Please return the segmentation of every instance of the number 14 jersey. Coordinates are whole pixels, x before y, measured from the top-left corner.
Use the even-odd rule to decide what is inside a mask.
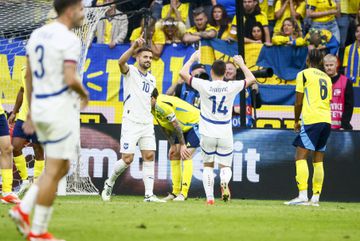
[[[234,100],[237,94],[244,88],[246,84],[244,80],[240,81],[231,81],[227,82],[218,80],[212,81],[203,80],[198,78],[191,78],[190,85],[200,93],[200,112],[199,133],[205,136],[217,138],[225,138],[232,137],[232,122],[231,124],[233,106]]]
[[[298,73],[296,80],[296,92],[304,93],[303,101],[302,114],[302,121],[304,125],[319,123],[331,123],[331,118],[330,101],[332,97],[332,85],[331,78],[327,74],[322,71],[315,68],[308,68]]]

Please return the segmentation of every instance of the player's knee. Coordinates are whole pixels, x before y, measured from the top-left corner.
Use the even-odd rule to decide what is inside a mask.
[[[170,154],[169,156],[170,160],[180,160],[181,159],[179,153],[173,153],[175,154]]]
[[[122,154],[122,160],[128,165],[130,165],[132,163],[133,159],[133,155],[131,154]]]
[[[35,159],[38,160],[44,160],[44,155],[43,148],[39,145],[35,145],[33,146],[34,150]]]
[[[143,159],[147,160],[145,161],[150,161],[154,160],[155,155],[154,152],[150,151],[143,154]]]
[[[1,152],[5,155],[9,156],[12,155],[14,149],[12,145],[9,143],[10,144],[6,144],[2,149]]]
[[[214,162],[205,162],[204,165],[204,167],[212,167],[213,169],[214,165]]]

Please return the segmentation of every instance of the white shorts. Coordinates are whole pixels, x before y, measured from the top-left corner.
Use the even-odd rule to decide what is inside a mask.
[[[232,166],[233,154],[233,138],[217,138],[201,135],[200,145],[202,150],[202,154],[203,162],[206,163],[211,163],[215,161],[221,165],[230,167]]]
[[[78,118],[72,122],[70,121],[63,122],[65,121],[51,122],[34,122],[36,132],[39,142],[43,145],[46,157],[55,159],[70,160],[75,160],[78,158],[80,150],[80,124]]]
[[[120,147],[120,152],[128,154],[134,154],[137,143],[139,146],[140,150],[156,150],[156,143],[155,136],[154,127],[153,123],[146,124],[138,123],[131,121],[127,119],[123,119],[121,130]]]

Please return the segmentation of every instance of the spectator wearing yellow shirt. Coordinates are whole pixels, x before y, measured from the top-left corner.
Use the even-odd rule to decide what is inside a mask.
[[[291,17],[297,20],[297,24],[301,31],[301,20],[304,19],[306,12],[306,4],[304,0],[278,0],[275,5],[275,17],[277,20],[275,25],[274,32],[277,33],[281,31],[282,23],[283,25],[284,20]]]
[[[359,74],[360,63],[359,59],[360,53],[360,25],[359,23],[356,27],[355,37],[356,39],[354,43],[350,45],[348,45],[345,49],[343,62],[343,66],[345,71],[345,76],[353,82],[355,82],[359,81]]]
[[[213,5],[210,21],[209,21],[211,25],[215,27],[217,31],[217,38],[224,40],[229,40],[230,38],[230,33],[231,25],[227,16],[227,12],[225,8],[221,5],[215,5],[214,7]]]
[[[300,46],[304,46],[306,45],[306,41],[302,37],[302,33],[297,21],[292,18],[286,18],[283,22],[279,33],[273,36],[272,41],[273,45],[283,45]]]
[[[341,0],[340,3],[341,15],[337,20],[340,32],[340,48],[344,48],[346,43],[350,22],[354,20],[355,19],[359,9],[360,9],[360,0]]]
[[[334,54],[335,56],[338,50],[339,44],[334,35],[329,31],[325,29],[320,30],[312,28],[311,28],[305,37],[305,41],[307,41],[308,46],[309,50],[313,49],[315,48],[319,50],[323,50],[326,53]]]
[[[183,42],[187,43],[188,44],[193,44],[197,45],[200,40],[203,39],[211,39],[216,37],[217,33],[216,29],[208,23],[208,19],[203,7],[198,7],[200,8],[195,9],[193,13],[194,23],[195,21],[195,26],[188,29],[184,35],[183,38]]]
[[[312,20],[311,28],[314,28],[320,30],[325,29],[331,32],[335,37],[338,42],[340,42],[340,32],[336,20],[336,16],[340,16],[340,4],[332,0],[307,0],[306,13],[307,17],[311,18]]]
[[[165,45],[166,39],[164,32],[160,29],[156,29],[155,26],[155,20],[151,18],[147,31],[147,36],[144,36],[144,38],[151,47],[151,49],[153,53],[153,58],[155,59],[159,59],[162,53],[164,45]],[[134,29],[130,37],[131,44],[133,45],[137,38],[138,39],[143,33],[144,35],[144,22],[143,19],[141,22],[141,26],[137,28]]]
[[[185,24],[189,23],[189,18],[188,20],[189,12],[189,3],[182,3],[178,0],[171,0],[170,3],[163,6],[161,14],[162,19],[169,17],[173,17],[175,19],[181,19]]]
[[[268,26],[268,21],[266,13],[262,12],[258,4],[258,0],[244,0],[243,3],[245,13],[244,14],[244,27],[245,39],[245,43],[249,43],[252,41],[250,41],[252,29],[256,22],[260,22],[264,28],[265,36],[265,43],[267,44],[271,44],[270,32]],[[231,35],[234,39],[237,39],[236,35],[237,33],[237,20],[236,16],[235,16],[232,22]]]
[[[166,39],[165,43],[168,44],[174,44],[180,43],[182,42],[182,38],[186,30],[186,27],[184,23],[180,20],[176,20],[171,17],[170,17],[163,19],[159,20],[156,24],[155,29],[159,29],[163,31],[165,35]]]
[[[106,18],[100,21],[97,26],[97,43],[104,44],[108,44],[110,48],[114,48],[118,44],[123,43],[126,37],[128,29],[128,19],[126,14],[122,14],[119,10],[116,9],[116,5],[112,5],[110,9],[106,13]]]

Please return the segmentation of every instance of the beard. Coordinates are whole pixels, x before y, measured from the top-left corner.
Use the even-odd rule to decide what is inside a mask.
[[[150,68],[151,67],[151,63],[149,62],[145,62],[143,63],[139,63],[140,67],[146,70]]]

